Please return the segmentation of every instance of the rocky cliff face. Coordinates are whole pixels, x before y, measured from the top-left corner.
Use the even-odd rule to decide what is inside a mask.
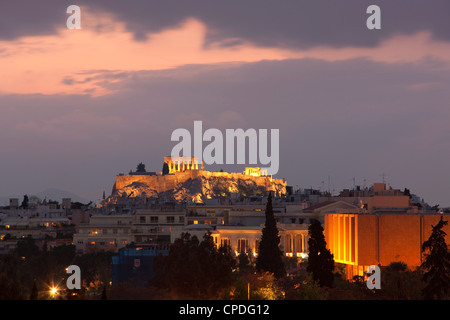
[[[200,203],[204,202],[207,198],[224,197],[231,197],[231,193],[239,193],[243,196],[261,195],[268,191],[273,191],[276,195],[286,194],[286,183],[284,179],[273,179],[270,177],[257,177],[236,173],[212,172],[201,170],[195,170],[187,172],[182,172],[161,176],[133,175],[117,176],[115,185],[111,197],[107,199],[108,203],[115,202],[122,197],[136,197],[140,196],[151,197],[156,197],[179,201],[190,201]]]

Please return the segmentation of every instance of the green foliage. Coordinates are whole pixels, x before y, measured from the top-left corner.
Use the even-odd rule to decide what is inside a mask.
[[[326,242],[323,233],[323,228],[320,221],[314,219],[309,226],[309,237],[308,244],[309,250],[307,271],[312,273],[313,280],[318,281],[320,286],[332,287],[334,275],[333,273],[334,269],[334,261],[333,256],[330,251],[326,247]]]
[[[71,205],[71,209],[82,209],[85,205],[83,203],[76,201],[78,202],[72,202]]]
[[[266,272],[249,272],[238,274],[233,283],[222,299],[231,300],[279,300],[284,299],[284,294],[279,285],[278,280],[274,277],[272,273]]]
[[[423,295],[425,299],[443,299],[449,297],[450,289],[450,254],[445,239],[446,233],[442,230],[444,226],[448,224],[448,221],[444,221],[441,215],[440,221],[434,226],[432,226],[432,232],[428,240],[423,243],[422,250],[425,254],[425,259],[421,266],[425,271],[423,276],[423,280],[426,284],[423,290]]]
[[[39,250],[33,239],[29,238],[19,241],[16,250],[0,256],[0,291],[0,299],[49,299],[48,292],[50,284],[63,284],[68,275],[65,270],[68,266],[74,264],[79,265],[82,271],[83,291],[87,290],[95,293],[94,288],[91,284],[98,284],[101,290],[101,285],[107,284],[111,279],[111,254],[106,254],[100,253],[80,256],[76,256],[75,251],[75,246],[71,245],[63,245],[50,249],[44,244],[43,249]]]
[[[34,239],[30,237],[27,237],[27,238],[19,240],[17,243],[16,251],[19,256],[22,257],[30,258],[34,256],[39,253],[39,249],[35,243]]]
[[[250,298],[257,300],[282,300],[284,297],[283,293],[278,286],[276,282],[276,279],[273,274],[266,272],[261,274],[257,275],[255,283],[254,282],[255,289],[250,291]]]
[[[165,162],[164,161],[162,171],[162,175],[166,175],[169,174],[169,170],[170,172],[168,164]]]
[[[244,274],[251,271],[253,269],[251,265],[250,260],[247,253],[241,252],[238,256],[238,263],[237,267],[239,272]]]
[[[196,236],[192,236],[188,233],[183,233],[180,238],[176,239],[170,247],[168,256],[159,256],[155,263],[155,275],[152,284],[160,288],[168,287],[173,294],[178,297],[201,299],[211,298],[219,296],[221,291],[232,283],[232,271],[235,265],[235,261],[229,248],[225,247],[216,248],[212,237],[206,233],[201,243]]]
[[[142,162],[138,164],[137,167],[136,172],[140,173],[144,173],[146,172],[145,165],[146,164],[143,164]]]
[[[421,298],[421,288],[424,286],[421,282],[421,274],[417,271],[411,271],[405,263],[401,262],[393,262],[381,270],[381,289],[374,291],[375,297],[383,299],[394,300],[416,300]]]
[[[29,199],[28,195],[24,195],[24,196],[21,206],[22,208],[27,209],[29,205]]]
[[[284,265],[287,271],[288,270],[293,269],[298,267],[299,263],[299,258],[294,256],[292,257],[283,256],[282,259]]]
[[[260,240],[258,254],[256,261],[256,269],[260,272],[266,271],[274,274],[274,276],[278,279],[285,276],[286,272],[282,259],[283,254],[279,247],[280,241],[277,225],[274,215],[272,204],[272,195],[269,194],[265,212],[266,218],[264,227],[262,231],[261,242]]]
[[[111,281],[112,276],[112,272],[111,263],[113,254],[109,252],[98,252],[94,253],[89,253],[75,257],[72,264],[79,266],[82,271],[82,285],[85,290],[90,293],[95,294],[100,294],[103,287]]]
[[[310,274],[305,282],[300,285],[298,295],[298,299],[301,300],[326,300],[327,298],[327,293],[324,291],[316,280],[314,280],[312,274]]]
[[[38,289],[36,283],[36,281],[33,281],[33,286],[31,290],[30,296],[30,300],[37,300],[38,298],[38,293],[39,295]]]
[[[20,300],[24,299],[24,295],[21,291],[20,285],[18,281],[15,277],[11,278],[9,274],[5,272],[1,272],[0,275],[0,300]]]

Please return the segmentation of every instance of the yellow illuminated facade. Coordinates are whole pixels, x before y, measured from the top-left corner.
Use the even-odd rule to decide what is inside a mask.
[[[263,176],[267,176],[267,171],[266,169],[262,169],[259,167],[246,167],[243,173],[246,175],[248,175],[258,177]]]
[[[324,233],[328,248],[334,256],[335,262],[345,264],[346,266],[347,280],[357,275],[362,276],[369,265],[387,266],[393,262],[402,262],[411,268],[419,267],[422,262],[421,244],[431,235],[432,225],[436,224],[440,218],[440,214],[371,213],[331,213],[325,215],[325,228]],[[445,232],[449,232],[450,228],[446,226]]]
[[[204,169],[203,162],[199,164],[198,158],[193,156],[191,157],[175,157],[167,156],[169,157],[164,157],[164,162],[167,163],[169,169],[169,173],[181,172],[189,170],[195,170]]]

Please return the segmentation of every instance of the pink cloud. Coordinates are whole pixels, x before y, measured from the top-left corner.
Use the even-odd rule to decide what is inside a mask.
[[[204,64],[208,65],[232,63],[244,63],[268,60],[303,59],[307,58],[334,61],[364,58],[378,62],[393,63],[416,62],[428,57],[449,61],[450,43],[433,40],[429,32],[422,32],[411,35],[398,35],[388,39],[373,48],[362,48],[350,47],[340,48],[321,46],[305,50],[260,47],[240,39],[228,39],[205,46],[205,38],[208,28],[204,23],[192,18],[172,28],[149,34],[145,41],[136,41],[133,34],[128,31],[122,23],[115,21],[108,15],[93,15],[83,14],[83,30],[69,30],[62,26],[57,35],[23,37],[12,41],[0,41],[0,62],[2,73],[0,81],[0,94],[14,93],[19,94],[39,93],[44,94],[88,94],[94,96],[100,96],[113,92],[112,85],[126,79],[128,73],[144,70],[157,70],[170,69],[189,64]],[[231,41],[238,44],[233,46],[223,45]]]

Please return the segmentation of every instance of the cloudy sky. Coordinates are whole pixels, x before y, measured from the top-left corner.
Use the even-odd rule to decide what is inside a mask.
[[[382,181],[382,173],[393,188],[408,188],[432,205],[450,206],[450,4],[448,0],[418,1],[387,0],[383,1],[220,0],[94,1],[75,0],[1,1],[0,18],[0,177],[0,196],[21,196],[52,188],[63,189],[93,200],[110,193],[116,174],[134,169],[139,162],[145,163],[148,171],[161,171],[164,156],[169,155],[175,143],[170,140],[172,131],[180,127],[193,131],[193,120],[202,120],[204,128],[280,129],[280,167],[277,177],[286,178],[289,185],[305,188],[330,188],[336,192],[345,188]],[[381,9],[381,30],[370,30],[366,27],[367,7],[376,3]],[[81,30],[68,30],[66,8],[73,3],[81,7]],[[209,166],[213,170],[241,171],[244,166]]]

